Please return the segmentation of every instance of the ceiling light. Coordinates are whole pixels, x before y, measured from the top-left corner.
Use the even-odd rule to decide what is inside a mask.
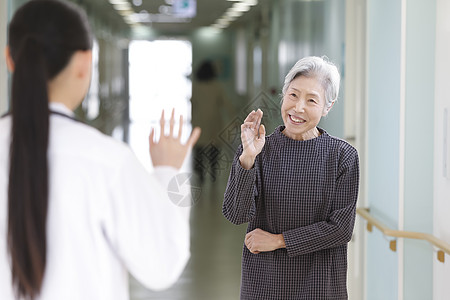
[[[171,7],[166,5],[161,5],[159,8],[159,12],[162,14],[170,14],[171,11]]]
[[[236,17],[236,18],[242,16],[243,14],[243,12],[241,11],[228,10],[225,14],[225,16]]]
[[[238,3],[234,3],[232,7],[231,6],[231,10],[235,11],[244,12],[248,11],[250,10],[250,6],[249,5],[245,3],[240,2]]]
[[[237,19],[239,17],[235,16],[224,15],[222,18],[231,22]]]
[[[219,31],[220,30],[224,29],[226,27],[216,24],[211,25],[212,28]]]
[[[117,12],[122,16],[129,16],[135,13],[134,12],[133,10],[122,10]]]
[[[216,28],[223,29],[227,27],[226,25],[218,24],[217,23],[212,25],[212,26]]]
[[[220,25],[224,25],[226,26],[230,24],[230,21],[225,19],[219,19],[215,22],[218,22],[216,23]]]
[[[258,4],[258,0],[242,0],[242,2],[248,5],[253,6],[257,5]]]
[[[109,0],[109,3],[113,5],[126,4],[129,2],[126,0]]]
[[[124,4],[117,4],[113,5],[114,9],[119,10],[117,11],[127,10],[131,10],[132,8],[131,6],[128,2]]]

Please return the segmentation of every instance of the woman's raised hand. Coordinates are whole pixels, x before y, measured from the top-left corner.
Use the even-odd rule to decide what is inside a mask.
[[[194,128],[186,144],[182,144],[181,140],[183,121],[183,117],[180,115],[180,119],[177,137],[174,137],[174,124],[175,126],[174,109],[171,114],[169,135],[165,135],[164,130],[165,126],[164,109],[161,114],[160,125],[160,137],[158,142],[154,142],[154,128],[152,128],[149,138],[150,152],[151,159],[154,166],[171,166],[180,169],[188,152],[197,141],[200,136],[201,131],[199,127]]]
[[[243,147],[243,152],[240,157],[240,162],[242,167],[246,169],[252,168],[255,159],[257,155],[261,152],[263,147],[265,143],[265,127],[261,123],[263,113],[260,108],[256,112],[252,111],[247,117],[244,122],[241,126],[241,139]]]

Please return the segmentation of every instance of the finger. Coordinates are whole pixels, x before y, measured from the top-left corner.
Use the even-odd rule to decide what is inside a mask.
[[[245,122],[251,122],[249,121],[253,120],[253,118],[255,113],[254,109],[252,112],[250,112],[244,121]]]
[[[178,140],[181,140],[183,125],[183,117],[184,116],[180,115],[179,123],[178,138],[177,136]]]
[[[175,124],[174,115],[175,113],[173,108],[172,111],[169,126],[170,124],[169,135],[171,137],[173,137],[174,125]]]
[[[252,250],[252,246],[251,242],[247,242],[246,245],[247,249],[251,252]]]
[[[244,244],[248,249],[249,247],[249,243],[246,239],[244,242]]]
[[[163,109],[161,114],[160,123],[160,129],[161,133],[160,136],[162,137],[164,136],[165,128],[165,122],[164,109]]]
[[[263,116],[263,112],[260,108],[259,110],[258,108],[257,113],[261,119]]]
[[[253,127],[257,130],[259,130],[259,127],[261,123],[263,115],[263,113],[261,109],[258,109],[255,113],[255,127]]]
[[[258,138],[265,138],[265,126],[262,124],[261,123],[258,134]]]
[[[154,137],[154,128],[151,128],[151,131],[149,137],[149,144],[150,146],[154,144],[155,144]]]
[[[201,130],[200,127],[195,127],[190,136],[187,142],[187,144],[188,148],[192,148],[198,140],[201,134]]]
[[[258,129],[260,125],[262,120],[263,115],[263,111],[260,109],[258,109],[257,113],[256,111],[257,117],[257,127]]]
[[[249,232],[247,235],[246,233],[245,239],[246,240],[244,240],[246,244],[250,241],[251,234]]]

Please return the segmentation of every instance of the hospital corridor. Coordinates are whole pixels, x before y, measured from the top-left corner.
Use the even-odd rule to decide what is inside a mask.
[[[301,299],[316,300],[337,299],[364,300],[450,300],[450,95],[450,0],[59,0],[74,4],[86,12],[92,33],[92,66],[89,87],[83,102],[74,111],[75,119],[128,146],[146,171],[153,174],[157,168],[149,154],[149,135],[153,127],[156,136],[180,131],[179,141],[186,144],[193,129],[199,126],[202,131],[197,143],[189,150],[181,168],[164,189],[171,203],[189,214],[190,257],[177,280],[168,287],[151,289],[128,272],[129,300],[280,300]],[[337,83],[337,95],[318,117],[315,140],[328,138],[357,151],[356,161],[359,171],[352,184],[351,173],[351,151],[344,149],[336,164],[323,162],[321,145],[314,146],[313,160],[320,168],[310,170],[302,157],[290,161],[287,167],[264,160],[273,157],[288,161],[293,153],[286,150],[290,143],[275,145],[277,138],[292,138],[290,129],[306,121],[293,114],[300,106],[288,110],[292,86],[314,79],[307,73],[288,77],[298,60],[312,56],[336,66],[341,80],[316,81],[325,86]],[[333,244],[314,254],[289,249],[292,240],[282,228],[287,224],[301,224],[310,209],[330,205],[332,210],[337,204],[311,203],[294,212],[289,209],[295,204],[273,204],[269,199],[290,195],[289,191],[273,192],[285,185],[314,200],[316,188],[297,186],[300,182],[323,188],[322,198],[335,191],[334,186],[324,187],[335,168],[340,172],[337,181],[342,183],[343,203],[355,196],[356,218],[350,223],[345,243]],[[0,116],[10,117],[13,75],[6,63],[9,23],[22,5],[38,0],[0,0]],[[266,256],[250,249],[247,228],[249,224],[280,234],[286,243]],[[250,152],[247,144],[241,146],[250,122],[256,123],[255,148],[263,133],[267,137],[261,155],[252,157],[255,168],[247,168],[243,162]],[[235,222],[233,216],[240,215],[223,200],[245,197],[247,182],[254,184],[249,189],[254,197],[265,201],[239,206],[248,209],[250,217]],[[313,287],[327,280],[329,274],[331,290],[311,292],[295,296],[290,291],[292,278],[306,278]],[[329,226],[339,225],[346,211],[342,209],[326,218]],[[7,211],[0,205],[0,229],[5,231]],[[326,270],[317,271],[317,260],[328,260]],[[304,268],[290,271],[296,263],[310,266],[308,273]],[[311,113],[313,100],[309,99],[303,110]],[[6,244],[0,240],[0,256],[7,251]],[[167,127],[159,128],[163,109]],[[304,235],[328,230],[325,225]],[[346,233],[332,231],[330,240]],[[284,178],[283,172],[303,174]],[[279,266],[269,259],[279,260],[286,258]],[[0,197],[6,198],[7,190],[0,190]],[[169,127],[172,109],[174,116]],[[270,215],[273,210],[282,214]]]

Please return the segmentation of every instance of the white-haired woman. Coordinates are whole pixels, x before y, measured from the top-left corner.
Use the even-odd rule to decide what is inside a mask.
[[[241,144],[234,159],[224,198],[223,213],[228,220],[235,224],[249,223],[244,243],[242,264],[241,299],[347,299],[346,277],[347,267],[347,244],[351,238],[354,225],[359,176],[358,152],[345,141],[332,136],[317,126],[321,118],[327,114],[337,99],[339,88],[340,77],[336,66],[320,57],[305,57],[297,62],[285,78],[281,111],[284,126],[279,126],[270,136],[265,136],[265,129],[261,122],[263,113],[260,109],[250,112],[241,127]]]

